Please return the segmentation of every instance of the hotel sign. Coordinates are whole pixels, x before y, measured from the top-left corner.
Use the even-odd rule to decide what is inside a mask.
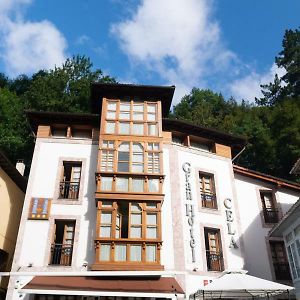
[[[228,198],[227,197],[224,201],[224,205],[226,209],[225,211],[226,215],[227,227],[227,232],[230,237],[230,243],[229,247],[232,248],[238,248],[238,246],[236,242],[234,237],[236,233],[236,231],[233,224],[234,219],[233,215],[232,206],[232,199]]]
[[[182,168],[185,174],[185,198],[186,202],[185,206],[187,219],[189,228],[189,233],[190,241],[189,246],[190,244],[192,258],[192,262],[196,262],[195,255],[195,246],[196,244],[194,236],[194,219],[195,215],[194,210],[194,205],[192,200],[192,196],[190,180],[191,172],[191,167],[190,163],[186,162],[182,164]]]

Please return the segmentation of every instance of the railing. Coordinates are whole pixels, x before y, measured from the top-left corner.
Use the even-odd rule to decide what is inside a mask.
[[[202,207],[217,209],[217,205],[216,196],[215,194],[209,194],[201,193]]]
[[[279,219],[278,216],[278,210],[271,208],[264,208],[263,210],[264,218],[266,223],[277,223]]]
[[[51,247],[51,252],[50,265],[59,265],[70,266],[71,264],[73,249],[73,244],[52,244]]]
[[[273,263],[276,280],[284,280],[291,281],[292,279],[290,273],[289,266],[288,262],[275,262]]]
[[[59,198],[68,199],[78,199],[79,189],[79,182],[62,181],[64,182],[60,182],[60,191]]]
[[[223,271],[224,269],[223,256],[221,252],[209,251],[207,249],[206,253],[207,263],[207,267],[208,271]]]

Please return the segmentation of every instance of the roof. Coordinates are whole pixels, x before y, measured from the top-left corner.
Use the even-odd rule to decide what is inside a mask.
[[[300,191],[300,184],[280,178],[276,177],[263,173],[245,168],[240,166],[234,165],[233,164],[233,169],[235,173],[249,177],[267,182],[278,186],[279,187]]]
[[[160,100],[162,105],[162,114],[165,118],[169,113],[170,108],[175,89],[175,86],[161,86],[145,85],[125,84],[121,84],[103,83],[93,82],[91,85],[91,112],[94,113],[101,114],[102,107],[101,102],[103,97],[110,98],[119,98],[133,97],[138,98],[144,100],[150,100],[155,101]]]
[[[131,277],[133,278],[125,277],[99,277],[95,276],[91,277],[83,276],[35,276],[24,288],[23,286],[22,291],[26,292],[26,290],[49,290],[72,291],[86,291],[90,292],[92,291],[99,292],[103,291],[120,292],[129,292],[152,293],[184,294],[184,292],[174,277],[159,277],[155,278],[151,277]]]
[[[247,137],[235,135],[218,130],[212,128],[196,125],[186,121],[175,119],[169,119],[163,118],[163,130],[170,131],[175,131],[182,132],[189,135],[193,135],[200,136],[204,138],[211,139],[215,141],[229,146],[244,147],[247,142]]]
[[[0,152],[0,166],[5,172],[13,181],[24,193],[26,192],[27,182],[27,178],[26,178],[20,174],[18,170],[15,167],[4,154],[1,150]]]
[[[99,126],[100,117],[96,114],[78,113],[53,112],[45,112],[26,110],[25,113],[30,125],[32,130],[35,132],[37,131],[38,125],[50,125],[55,123],[58,124],[69,124],[84,125],[88,125]]]
[[[290,226],[296,219],[300,218],[300,197],[299,200],[292,206],[291,207],[278,223],[271,229],[268,235],[270,236],[277,237],[282,236],[282,232]]]

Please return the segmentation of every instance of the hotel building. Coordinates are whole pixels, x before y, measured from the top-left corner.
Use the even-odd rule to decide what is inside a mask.
[[[247,269],[251,275],[285,283],[290,282],[290,274],[282,239],[268,237],[268,231],[297,200],[300,193],[299,185],[233,165],[233,161],[242,151],[246,144],[244,138],[177,120],[167,119],[175,87],[93,83],[91,87],[91,114],[80,114],[37,112],[27,112],[29,123],[36,137],[36,142],[10,280],[7,299],[64,300],[93,300],[131,298],[157,298],[180,299],[187,298],[227,269]]]

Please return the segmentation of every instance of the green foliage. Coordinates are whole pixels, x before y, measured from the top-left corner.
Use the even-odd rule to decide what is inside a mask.
[[[116,82],[114,78],[103,75],[102,71],[98,69],[94,70],[90,59],[83,56],[74,56],[66,61],[61,67],[57,67],[52,70],[41,70],[29,77],[25,75],[21,75],[14,79],[10,79],[4,74],[0,72],[0,147],[13,162],[20,158],[24,159],[28,166],[30,164],[34,145],[34,141],[27,122],[24,115],[24,109],[30,109],[40,111],[75,112],[89,112],[90,94],[90,84],[94,81],[111,83]]]

